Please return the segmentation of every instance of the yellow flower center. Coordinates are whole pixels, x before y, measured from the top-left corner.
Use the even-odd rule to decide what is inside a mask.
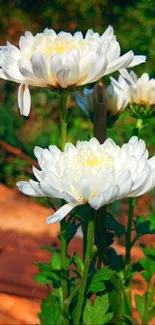
[[[70,51],[75,48],[80,48],[86,44],[83,40],[79,41],[72,40],[68,40],[64,38],[64,40],[57,39],[55,40],[54,41],[44,37],[45,38],[39,39],[39,38],[35,40],[31,48],[31,50],[28,54],[27,52],[27,58],[29,58],[35,53],[40,52],[44,54],[48,57],[50,58],[52,55],[52,54],[57,53],[62,54],[62,53]]]
[[[57,44],[48,45],[41,47],[40,48],[40,52],[44,53],[47,57],[52,57],[50,56],[54,53],[60,53],[60,54],[65,52],[68,51],[72,50],[75,46],[74,45],[70,43],[65,43],[61,42]]]
[[[114,162],[114,158],[109,154],[105,152],[104,152],[100,155],[95,155],[97,154],[93,153],[91,149],[87,150],[84,150],[82,149],[78,157],[78,161],[82,166],[86,166],[95,167],[99,166],[99,165],[107,167],[112,166]]]

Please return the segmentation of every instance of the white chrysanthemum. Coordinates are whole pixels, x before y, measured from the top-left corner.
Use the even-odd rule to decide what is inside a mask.
[[[155,79],[149,79],[149,75],[147,73],[143,73],[141,77],[139,79],[137,76],[132,70],[130,73],[130,77],[131,77],[136,86],[135,88],[131,87],[126,83],[122,77],[123,76],[119,76],[118,81],[111,77],[112,85],[114,87],[115,91],[119,93],[120,99],[123,103],[123,96],[127,101],[128,103],[132,104],[132,103],[140,105],[142,104],[149,105],[147,106],[155,105]]]
[[[133,136],[128,143],[123,145],[120,149],[111,139],[107,139],[104,144],[100,145],[96,138],[92,138],[89,142],[85,141],[78,141],[76,147],[70,143],[66,144],[64,153],[55,146],[49,146],[49,149],[35,148],[34,152],[38,160],[41,170],[33,169],[34,174],[38,181],[31,180],[28,182],[22,181],[17,183],[19,190],[23,193],[27,195],[39,197],[46,196],[52,198],[62,198],[68,202],[55,213],[47,218],[47,223],[54,223],[60,221],[75,207],[79,205],[83,205],[87,203],[96,210],[110,202],[127,197],[135,197],[143,194],[152,189],[155,185],[155,156],[148,160],[148,152],[144,141]]]
[[[113,29],[110,25],[101,36],[89,29],[84,38],[81,32],[77,32],[73,36],[69,33],[63,32],[57,34],[51,29],[47,29],[42,33],[33,36],[30,32],[26,32],[19,40],[19,49],[8,42],[6,46],[0,46],[0,78],[11,80],[21,84],[19,88],[18,98],[18,102],[21,114],[28,116],[30,109],[30,95],[28,85],[41,87],[68,88],[83,85],[94,82],[106,75],[120,69],[123,76],[131,81],[131,79],[125,68],[135,66],[141,63],[145,62],[145,56],[134,56],[132,50],[120,57],[120,48],[113,31]]]
[[[132,71],[131,70],[130,74],[136,85],[136,88],[134,89],[129,87],[130,103],[142,104],[149,105],[155,105],[155,79],[150,79],[148,74],[147,73],[143,73],[141,77],[138,79],[137,75]]]

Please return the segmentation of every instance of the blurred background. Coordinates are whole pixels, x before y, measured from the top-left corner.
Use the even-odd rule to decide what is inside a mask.
[[[59,97],[47,89],[31,88],[32,102],[31,114],[28,118],[20,116],[17,104],[17,96],[18,84],[8,81],[0,80],[0,203],[1,207],[0,222],[0,303],[0,324],[18,324],[34,324],[38,322],[36,317],[40,302],[24,299],[23,296],[43,298],[45,292],[37,287],[31,277],[37,272],[36,268],[32,265],[32,261],[42,261],[49,258],[45,252],[40,253],[40,246],[46,244],[57,245],[56,238],[58,226],[46,227],[45,221],[49,211],[45,201],[25,197],[15,190],[17,180],[26,180],[32,177],[31,165],[35,164],[33,150],[35,145],[46,147],[50,144],[59,145],[59,133],[60,129],[59,114]],[[132,49],[135,54],[142,54],[147,56],[147,62],[133,69],[139,76],[144,72],[148,72],[151,77],[155,77],[155,39],[154,35],[155,27],[155,8],[153,0],[128,0],[124,1],[118,0],[90,0],[86,1],[80,0],[69,1],[65,0],[0,0],[0,45],[5,45],[7,40],[18,47],[19,37],[29,30],[34,34],[43,31],[46,27],[51,28],[58,32],[62,30],[72,32],[81,31],[85,34],[89,27],[100,33],[104,32],[108,25],[112,25],[122,50],[122,54]],[[86,139],[94,132],[91,124],[77,107],[73,95],[69,104],[72,112],[69,124],[69,135],[68,140],[74,143],[79,139]],[[129,139],[136,121],[125,112],[112,128],[108,130],[108,135],[120,144]],[[154,145],[155,117],[149,120],[149,126],[141,131],[141,136],[147,143],[150,153],[154,155]],[[155,203],[152,198],[152,193],[138,200],[136,213],[145,214],[155,212]],[[119,217],[121,222],[125,223],[127,212],[126,204],[117,202],[110,209]],[[110,81],[109,76],[103,79],[107,86]],[[135,257],[140,254],[137,247]],[[18,311],[19,305],[21,309],[20,316]],[[77,243],[72,249],[79,247]],[[118,73],[112,75],[118,78]],[[120,240],[119,246],[124,243]],[[17,295],[23,297],[17,299]]]
[[[113,26],[117,38],[121,45],[122,53],[132,50],[137,54],[142,54],[147,56],[147,62],[133,69],[139,76],[144,72],[148,72],[152,78],[155,74],[155,40],[154,36],[155,24],[155,9],[153,0],[137,0],[139,1],[129,0],[124,1],[118,0],[91,0],[83,2],[82,0],[66,1],[68,0],[35,0],[32,4],[32,0],[0,0],[0,45],[5,45],[7,40],[17,46],[18,46],[19,37],[29,30],[33,33],[41,32],[46,28],[52,28],[58,32],[62,30],[68,31],[72,33],[79,30],[85,33],[90,27],[102,34],[109,24]],[[31,88],[32,100],[32,107],[30,116],[26,118],[20,116],[17,105],[17,94],[18,84],[1,80],[0,82],[0,181],[13,188],[18,180],[25,179],[30,175],[32,162],[29,157],[34,158],[33,149],[35,144],[45,147],[53,143],[59,144],[59,100],[58,96],[46,89]],[[72,99],[70,105],[72,108],[72,115],[69,125],[69,141],[75,142],[79,139],[87,139],[92,130],[92,125],[82,114],[80,110]],[[119,142],[121,138],[127,140],[130,138],[135,121],[127,118],[126,113],[107,134]],[[149,127],[150,135],[146,132],[148,145],[153,146],[154,138],[152,137],[154,129],[154,121],[152,120]],[[110,82],[109,76],[103,79],[108,85]],[[145,129],[141,136],[145,138]],[[119,76],[116,72],[115,77]]]

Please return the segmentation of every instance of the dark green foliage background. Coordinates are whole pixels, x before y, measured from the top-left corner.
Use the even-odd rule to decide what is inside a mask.
[[[62,30],[73,32],[80,30],[85,34],[88,28],[92,28],[102,34],[109,24],[113,26],[123,53],[131,49],[137,54],[143,54],[147,56],[147,63],[135,68],[134,71],[139,74],[147,72],[153,77],[155,73],[155,39],[154,35],[155,27],[155,8],[153,0],[124,1],[116,0],[91,0],[87,1],[77,0],[72,1],[64,0],[13,0],[0,0],[0,45],[5,45],[7,40],[18,46],[19,37],[28,29],[34,33],[40,32],[46,27],[55,29],[58,32]],[[20,116],[17,105],[17,93],[18,85],[14,83],[0,80],[0,139],[10,144],[16,148],[20,148],[22,152],[33,158],[33,147],[37,145],[45,147],[51,144],[55,144],[59,145],[60,124],[59,119],[59,97],[55,94],[46,89],[31,89],[32,101],[32,107],[30,116],[26,118]],[[0,180],[7,185],[14,187],[16,182],[20,179],[25,179],[29,177],[31,173],[31,165],[27,162],[1,147],[0,142]],[[88,136],[93,134],[92,124],[85,117],[77,107],[72,96],[70,103],[72,110],[69,126],[69,135],[68,140],[74,143],[79,139],[88,139]],[[128,117],[127,111],[107,134],[119,143],[129,139],[132,134],[132,129],[135,124],[135,120]],[[149,121],[149,128],[143,131],[141,137],[146,140],[148,145],[152,148],[154,144],[154,137],[152,137],[154,130],[154,119]],[[104,80],[108,85],[109,81],[109,76]],[[116,72],[115,77],[119,76]]]

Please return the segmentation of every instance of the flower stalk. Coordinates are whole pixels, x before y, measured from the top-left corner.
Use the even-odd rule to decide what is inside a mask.
[[[105,88],[103,84],[101,83],[97,83],[94,88],[94,134],[95,136],[101,144],[106,140],[107,134],[107,109],[105,99]],[[101,268],[102,263],[107,264],[107,252],[106,233],[106,229],[104,225],[104,217],[106,213],[106,207],[104,206],[97,211],[96,215],[96,219],[95,240],[95,245],[97,246],[98,254],[97,264],[97,268]]]
[[[130,198],[128,199],[129,205],[129,211],[127,228],[126,233],[126,246],[125,265],[125,276],[124,297],[124,305],[125,313],[132,315],[132,306],[131,287],[131,277],[130,270],[131,254],[132,242],[131,237],[132,227],[133,217],[135,202],[135,198]]]
[[[67,249],[66,230],[66,220],[65,218],[61,221],[60,226],[60,234],[61,254],[61,266],[64,271],[64,275],[61,281],[62,288],[63,304],[64,317],[65,317],[65,323],[69,325],[69,321],[67,316],[65,316],[66,315],[68,314],[68,304],[65,303],[68,297],[68,270],[66,270]],[[62,91],[61,94],[60,110],[61,128],[61,150],[64,151],[64,149],[67,137],[67,102],[68,94]],[[63,205],[63,201],[62,199],[62,203]]]
[[[151,283],[151,279],[148,284],[148,286],[146,296],[146,306],[144,316],[142,320],[143,324],[148,324],[149,322],[150,313],[152,308],[153,294],[152,286]]]
[[[125,312],[131,315],[132,315],[132,306],[131,287],[131,274],[130,270],[131,254],[131,250],[134,243],[138,238],[136,238],[133,242],[131,238],[132,228],[133,216],[135,203],[136,199],[134,198],[129,198],[128,200],[129,204],[129,208],[128,221],[126,235],[126,246],[125,265],[125,279],[128,278],[124,287],[124,306]],[[138,118],[136,123],[136,127],[133,130],[133,135],[134,135],[138,136],[141,130],[144,126],[143,121],[142,119]],[[128,273],[128,277],[127,275]]]
[[[131,250],[132,244],[131,237],[132,227],[133,215],[135,202],[135,198],[130,198],[128,199],[129,203],[129,212],[127,228],[126,237],[126,250],[125,265],[129,265],[130,264],[131,256]]]
[[[67,105],[68,93],[66,93],[62,91],[61,94],[60,111],[61,127],[61,150],[64,151],[65,144],[67,139]]]
[[[95,225],[94,210],[92,209],[90,209],[90,213],[88,225],[87,240],[86,252],[84,260],[84,269],[83,274],[80,285],[79,292],[78,300],[74,322],[75,325],[80,324],[80,320],[81,318],[84,300],[85,291],[87,282],[88,275],[89,273],[89,269],[92,257],[93,257],[92,253],[93,247],[94,235]]]

